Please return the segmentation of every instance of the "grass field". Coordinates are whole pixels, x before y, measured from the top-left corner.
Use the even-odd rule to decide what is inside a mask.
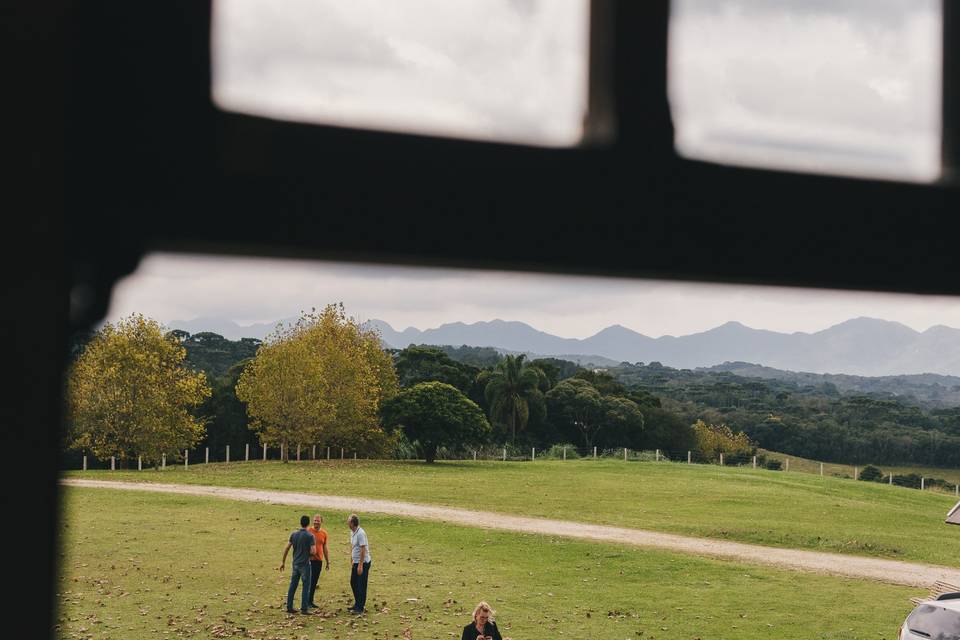
[[[808,474],[671,463],[627,463],[612,460],[546,461],[519,463],[485,462],[440,462],[432,465],[416,462],[350,461],[289,463],[257,462],[169,467],[164,471],[69,472],[70,477],[193,483],[284,490],[389,499],[640,528],[790,548],[801,548],[956,566],[960,553],[960,531],[942,523],[954,500],[942,494]]]
[[[873,465],[881,469],[884,474],[905,475],[913,473],[928,478],[937,478],[945,480],[953,485],[960,484],[960,469],[948,469],[935,467],[913,466]],[[761,453],[765,453],[767,457],[784,461],[790,458],[790,471],[795,471],[820,475],[820,461],[795,456],[772,451],[760,450]],[[845,476],[854,477],[856,466],[825,462],[823,466],[824,474],[830,476]],[[858,470],[862,471],[865,465],[859,465]],[[950,494],[955,490],[951,487]]]
[[[286,538],[302,513],[294,508],[205,498],[104,490],[65,488],[57,637],[110,639],[195,637],[302,638],[457,638],[476,601],[486,598],[498,611],[499,626],[516,640],[559,637],[605,639],[865,639],[892,638],[917,592],[907,588],[722,562],[656,551],[451,526],[383,516],[364,517],[363,524],[370,537],[373,560],[367,616],[357,619],[344,614],[349,603],[347,532],[344,513],[325,512],[333,569],[323,575],[318,590],[322,616],[288,617],[283,611],[288,575],[276,571]]]

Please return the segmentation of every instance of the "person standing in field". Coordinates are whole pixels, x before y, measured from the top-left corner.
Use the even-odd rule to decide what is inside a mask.
[[[359,517],[355,514],[351,514],[347,522],[351,532],[351,555],[352,565],[350,582],[355,601],[353,606],[349,611],[356,614],[362,614],[365,610],[369,572],[372,560],[366,533],[359,525]]]
[[[315,601],[315,593],[318,582],[323,566],[322,560],[326,559],[326,570],[329,571],[330,567],[327,542],[328,536],[326,530],[322,528],[322,516],[316,513],[313,518],[313,526],[308,529],[315,539],[316,552],[310,555],[311,573],[309,595],[309,608],[319,608]]]
[[[473,615],[473,621],[464,627],[460,640],[512,640],[508,637],[503,639],[493,619],[495,612],[486,602],[482,601],[476,605]]]
[[[309,602],[310,580],[311,570],[310,559],[311,555],[316,553],[316,540],[307,528],[310,523],[310,519],[307,515],[303,515],[300,520],[301,528],[291,534],[284,550],[279,572],[283,572],[287,556],[290,549],[294,549],[290,586],[288,590],[286,608],[287,613],[292,614],[298,613],[293,607],[293,599],[297,588],[298,582],[302,582],[300,613],[306,615],[310,613],[308,608]]]

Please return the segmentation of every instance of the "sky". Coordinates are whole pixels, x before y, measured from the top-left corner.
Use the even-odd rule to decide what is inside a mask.
[[[413,326],[422,330],[457,321],[517,320],[561,337],[584,338],[617,323],[649,336],[684,335],[706,330],[729,321],[738,321],[750,327],[785,332],[815,332],[852,318],[863,316],[897,321],[920,331],[939,324],[960,328],[960,297],[928,296],[591,277],[527,273],[408,267],[328,262],[154,253],[144,258],[136,272],[116,284],[107,318],[111,322],[136,311],[166,324],[202,317],[219,317],[244,325],[277,321],[334,302],[344,302],[348,314],[362,321],[380,318],[398,330]]]
[[[847,174],[929,180],[939,175],[941,49],[942,18],[940,0],[674,0],[670,47],[671,64],[670,89],[678,149],[683,155],[741,163]]]
[[[217,0],[214,5],[213,50],[213,97],[222,108],[292,120],[558,146],[578,143],[587,102],[588,0],[349,0]],[[674,0],[671,5],[669,91],[679,152],[685,156],[731,163],[923,181],[939,176],[941,44],[941,0]]]
[[[377,0],[217,0],[214,6],[213,57],[215,101],[226,108],[285,119],[532,143],[548,146],[578,143],[587,95],[587,0],[405,0],[396,3]]]

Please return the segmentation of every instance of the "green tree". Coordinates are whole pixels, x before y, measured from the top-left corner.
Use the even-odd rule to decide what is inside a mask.
[[[603,397],[588,381],[575,377],[560,382],[546,394],[547,407],[552,420],[562,423],[578,432],[583,439],[587,448],[593,446],[595,436],[602,425]]]
[[[175,456],[183,450],[194,447],[204,436],[204,420],[192,413],[211,393],[203,373],[192,371],[183,365],[187,353],[175,337],[167,338],[158,323],[139,314],[134,314],[113,324],[108,323],[93,336],[70,369],[67,388],[69,419],[69,443],[72,448],[90,451],[99,458],[115,456],[122,462],[141,454],[147,462],[158,462],[164,454]]]
[[[440,382],[422,382],[402,391],[383,404],[382,413],[384,426],[400,427],[408,439],[419,443],[427,463],[435,462],[438,447],[484,442],[490,436],[491,428],[481,409],[459,390],[451,385]]]
[[[490,413],[492,421],[505,425],[510,434],[511,442],[515,442],[517,431],[525,428],[529,418],[531,401],[542,402],[542,394],[539,388],[544,373],[525,362],[525,355],[516,356],[508,355],[498,364],[494,370],[481,372],[478,378],[484,386],[484,392],[490,407]]]
[[[540,389],[545,392],[552,388],[560,381],[573,376],[583,369],[574,362],[552,357],[547,358],[539,358],[531,361],[530,364],[538,368],[544,373],[545,380]]]
[[[602,417],[602,428],[607,434],[604,439],[609,446],[628,446],[635,449],[637,443],[642,441],[644,426],[644,416],[637,404],[628,398],[617,396],[602,397],[601,405]]]
[[[282,446],[286,462],[292,445],[336,444],[379,453],[389,446],[389,439],[379,424],[380,405],[397,392],[396,375],[391,358],[381,347],[378,333],[361,326],[355,319],[347,317],[342,305],[329,305],[321,312],[304,313],[293,326],[279,326],[258,350],[239,378],[236,388],[237,398],[246,403],[251,426],[260,436],[262,442]]]
[[[468,393],[480,370],[476,367],[458,362],[452,359],[440,349],[435,347],[412,345],[395,353],[394,361],[400,386],[405,387],[411,387],[421,382],[434,381],[442,382],[452,385],[464,393]]]
[[[573,377],[587,381],[603,396],[607,396],[611,395],[622,396],[626,396],[626,388],[614,376],[605,371],[595,371],[588,369],[580,369]]]
[[[202,406],[202,414],[210,416],[210,420],[206,426],[206,437],[200,445],[209,447],[214,451],[222,452],[226,445],[231,445],[236,450],[249,442],[250,433],[246,408],[236,395],[236,385],[249,360],[244,360],[233,365],[225,375],[213,379],[211,385],[212,395]]]

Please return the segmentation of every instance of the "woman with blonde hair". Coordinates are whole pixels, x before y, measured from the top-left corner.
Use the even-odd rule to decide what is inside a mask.
[[[495,612],[486,602],[481,601],[475,608],[473,614],[473,621],[464,628],[462,633],[461,640],[512,640],[509,638],[502,638],[496,625],[493,619]]]

